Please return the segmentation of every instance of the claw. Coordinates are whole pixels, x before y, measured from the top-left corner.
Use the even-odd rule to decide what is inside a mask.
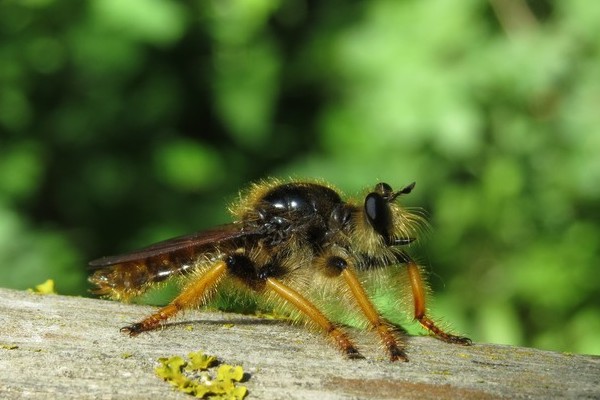
[[[395,348],[390,349],[390,361],[394,362],[397,361],[407,362],[409,361],[407,356],[406,355],[403,350],[402,350],[397,347],[393,347]]]
[[[471,346],[473,344],[471,339],[467,337],[455,336],[454,336],[451,342],[454,343],[463,345],[467,346]]]
[[[137,323],[124,327],[121,328],[120,331],[127,334],[132,337],[135,336],[139,335],[143,331],[142,327],[143,327],[141,323]]]
[[[351,347],[346,350],[346,355],[348,358],[349,359],[364,359],[364,355],[363,357],[358,350],[354,347]]]

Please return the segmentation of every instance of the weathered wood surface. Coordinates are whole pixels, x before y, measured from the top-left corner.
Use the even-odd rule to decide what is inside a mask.
[[[322,335],[277,321],[226,313],[195,311],[187,313],[165,329],[131,338],[119,332],[120,327],[147,315],[153,308],[101,300],[53,295],[40,295],[0,288],[0,398],[79,399],[185,399],[191,397],[175,391],[153,373],[158,358],[176,355],[186,356],[189,352],[203,350],[230,364],[240,364],[251,377],[245,384],[249,391],[248,399],[427,399],[450,398],[458,399],[527,398],[600,398],[600,357],[567,354],[524,348],[476,343],[471,347],[449,345],[428,337],[407,338],[408,363],[389,363],[373,335],[368,332],[352,331],[366,360],[345,360]]]

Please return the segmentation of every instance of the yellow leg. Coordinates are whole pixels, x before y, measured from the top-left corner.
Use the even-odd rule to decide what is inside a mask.
[[[120,330],[127,333],[131,336],[135,336],[142,332],[152,330],[160,326],[161,322],[166,320],[177,314],[181,310],[201,304],[205,299],[207,294],[221,279],[227,271],[227,264],[223,261],[219,261],[200,277],[189,285],[169,304],[159,310],[142,321],[123,328]]]
[[[347,357],[352,358],[363,358],[347,335],[337,327],[320,311],[307,299],[298,292],[274,278],[266,278],[266,287],[274,292],[303,313],[326,332],[337,344]]]
[[[388,352],[391,361],[408,361],[407,357],[397,343],[397,339],[389,325],[382,319],[372,303],[362,285],[351,268],[347,266],[341,273],[347,284],[353,296],[357,302],[363,313],[368,320],[372,327],[376,330]]]
[[[433,320],[426,315],[426,306],[425,302],[426,296],[426,287],[417,264],[410,259],[407,263],[407,270],[412,292],[414,304],[414,317],[424,328],[438,338],[447,342],[468,345],[473,344],[469,338],[454,335],[447,333],[437,326]]]

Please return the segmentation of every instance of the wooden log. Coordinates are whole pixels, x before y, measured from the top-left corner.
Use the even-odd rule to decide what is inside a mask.
[[[152,307],[126,304],[103,300],[55,295],[43,295],[0,288],[0,398],[65,399],[185,399],[190,397],[174,389],[155,375],[158,357],[185,356],[190,352],[202,350],[229,364],[241,365],[251,378],[243,384],[249,389],[248,399],[427,399],[450,398],[458,399],[533,398],[600,398],[600,357],[562,353],[510,346],[476,343],[470,347],[447,344],[429,337],[410,337],[406,339],[409,362],[389,363],[373,332],[350,330],[364,356],[365,360],[346,360],[321,334],[280,321],[220,312],[189,311],[163,329],[131,338],[119,331],[120,327],[139,320],[153,311]]]

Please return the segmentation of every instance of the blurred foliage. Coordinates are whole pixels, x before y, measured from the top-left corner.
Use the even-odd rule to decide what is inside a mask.
[[[430,266],[432,286],[437,294],[432,309],[474,340],[518,344],[558,350],[600,354],[600,280],[597,275],[600,246],[600,3],[582,0],[515,0],[509,1],[377,0],[369,2],[286,0],[184,0],[95,0],[75,2],[48,0],[0,0],[0,286],[25,289],[52,277],[60,294],[86,294],[86,262],[97,256],[125,251],[168,237],[198,230],[227,221],[226,206],[247,183],[268,176],[320,177],[352,194],[380,179],[398,186],[417,180],[416,190],[403,202],[427,210],[432,229],[426,240],[421,241],[417,257]]]

